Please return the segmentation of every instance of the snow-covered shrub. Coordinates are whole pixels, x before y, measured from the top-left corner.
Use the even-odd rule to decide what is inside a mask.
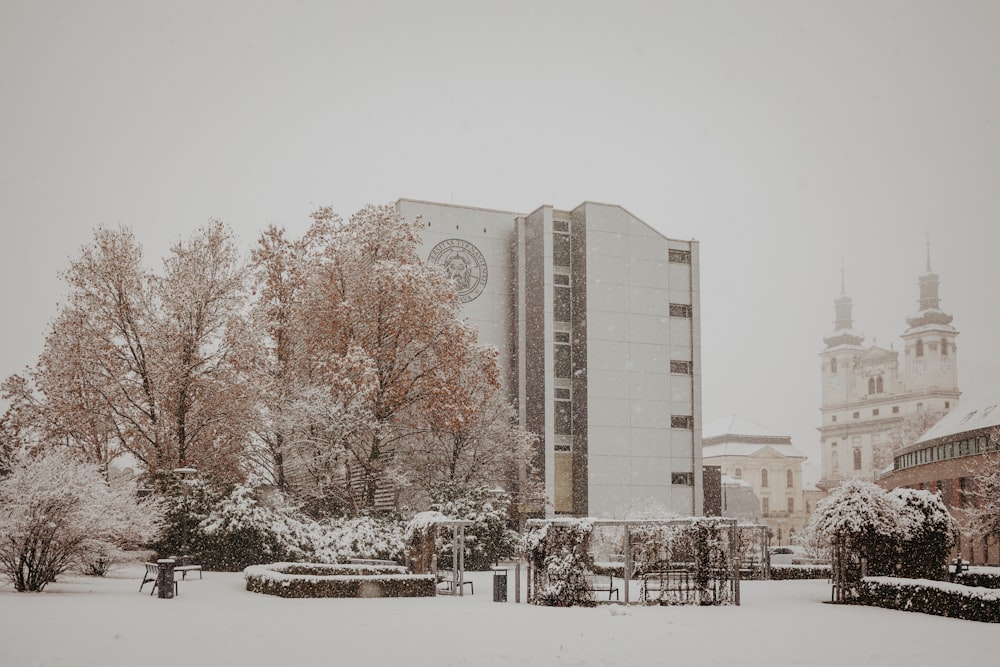
[[[273,508],[260,503],[253,487],[239,485],[198,524],[199,539],[193,554],[205,568],[226,571],[238,571],[250,565],[281,560],[310,560],[316,549],[316,543],[321,537],[318,524],[288,507]]]
[[[857,586],[856,603],[870,606],[924,613],[955,618],[985,622],[1000,623],[1000,591],[921,579],[908,579],[881,577],[864,578]]]
[[[512,557],[520,539],[519,535],[507,527],[510,504],[509,494],[492,490],[482,486],[469,489],[465,489],[452,485],[437,485],[433,491],[433,500],[429,510],[437,511],[450,518],[474,521],[473,525],[465,529],[465,568],[469,570],[488,570],[493,563]],[[450,567],[452,557],[450,541],[443,545],[443,553],[439,564],[443,567]]]
[[[400,563],[405,562],[404,530],[406,525],[399,519],[371,514],[363,514],[353,517],[332,518],[324,520],[320,525],[321,532],[315,541],[314,561],[330,563],[344,562],[351,559],[368,559],[391,560]]]
[[[372,566],[339,564],[293,563],[274,563],[247,567],[244,574],[248,591],[293,598],[338,597],[361,597],[365,598],[390,597],[431,597],[436,595],[436,581],[432,575],[409,575],[403,566]]]
[[[839,544],[857,557],[867,559],[868,573],[873,575],[895,574],[901,546],[904,540],[911,535],[915,525],[915,515],[906,508],[899,496],[888,494],[879,486],[863,480],[851,479],[842,483],[820,502],[806,530],[814,533],[819,541],[830,545]]]
[[[925,491],[899,488],[888,493],[875,484],[860,480],[847,480],[819,503],[803,538],[817,549],[837,544],[859,563],[861,558],[867,559],[867,573],[873,576],[886,575],[939,579],[944,576],[948,555],[954,543],[956,524],[938,495]]]
[[[958,525],[947,509],[939,494],[924,490],[897,488],[889,493],[901,500],[905,512],[911,515],[905,522],[911,527],[909,533],[902,542],[900,552],[901,574],[909,578],[940,579],[947,575],[946,565],[952,548],[956,540]]]
[[[144,542],[152,536],[159,510],[155,501],[138,502],[132,488],[112,488],[105,480],[96,464],[82,462],[69,451],[49,450],[36,456],[25,455],[17,459],[9,476],[0,481],[0,566],[18,591],[39,591],[74,564],[82,567],[103,560],[109,565],[118,548]]]
[[[593,518],[548,522],[540,527],[530,527],[523,539],[523,550],[531,562],[534,574],[534,587],[531,601],[536,604],[548,606],[594,606],[595,604],[586,575],[591,568],[588,543],[593,529]]]

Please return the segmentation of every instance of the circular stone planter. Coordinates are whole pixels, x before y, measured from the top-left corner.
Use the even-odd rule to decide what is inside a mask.
[[[284,563],[251,566],[244,569],[247,591],[292,598],[317,598],[326,597],[349,598],[413,597],[432,597],[436,595],[436,583],[432,574],[409,574],[404,566],[302,563]]]

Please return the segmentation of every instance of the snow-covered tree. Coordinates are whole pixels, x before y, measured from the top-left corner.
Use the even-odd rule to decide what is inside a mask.
[[[873,466],[876,471],[881,471],[892,465],[894,452],[901,448],[908,446],[914,443],[928,430],[938,422],[945,413],[941,411],[922,408],[915,412],[904,416],[897,424],[873,449]]]
[[[990,535],[1000,535],[1000,453],[996,453],[1000,446],[1000,428],[995,428],[989,433],[991,453],[987,453],[982,456],[982,465],[975,478],[973,489],[970,495],[973,501],[972,506],[966,510],[972,532],[981,537],[986,537]]]
[[[123,451],[129,452],[154,474],[193,464],[208,474],[237,478],[239,459],[254,419],[253,385],[245,381],[245,372],[256,357],[253,335],[249,334],[241,312],[245,309],[244,270],[231,234],[221,223],[212,223],[196,231],[189,241],[175,244],[160,276],[143,269],[141,249],[129,229],[98,229],[92,242],[62,275],[70,290],[54,322],[37,365],[24,376],[11,378],[4,386],[5,394],[38,443],[67,445],[103,466]]]
[[[475,329],[461,319],[454,284],[436,269],[428,266],[418,255],[418,223],[404,220],[391,206],[367,206],[344,223],[329,209],[320,209],[313,216],[317,224],[330,226],[329,242],[322,255],[309,261],[308,282],[297,314],[302,346],[312,365],[310,375],[318,385],[336,387],[335,397],[345,395],[341,388],[355,388],[349,395],[354,404],[339,411],[346,421],[338,429],[338,443],[346,457],[347,487],[355,508],[374,508],[379,491],[390,490],[390,482],[404,480],[398,473],[406,470],[405,443],[423,430],[427,416],[455,407],[454,399],[477,342]],[[488,369],[487,377],[495,376],[495,369]]]
[[[498,487],[518,492],[522,504],[538,497],[540,490],[533,482],[537,480],[531,463],[537,438],[518,426],[516,412],[506,399],[499,382],[495,348],[478,346],[469,348],[470,358],[466,360],[459,381],[441,394],[438,408],[412,416],[411,423],[417,427],[411,437],[401,443],[397,456],[406,463],[403,473],[409,492],[403,496],[404,502],[412,506],[427,506],[422,500],[443,486],[470,491],[478,487]]]
[[[106,482],[98,465],[81,461],[75,452],[61,448],[38,452],[37,456],[21,450],[9,475],[0,482],[0,566],[18,591],[39,591],[73,565],[85,566],[99,559],[107,559],[121,547],[138,545],[151,538],[156,528],[155,518],[159,513],[156,501],[138,502],[132,488],[113,488]]]
[[[839,545],[867,560],[869,574],[893,574],[898,560],[898,549],[903,540],[910,536],[914,529],[914,514],[906,510],[899,496],[888,494],[880,487],[864,480],[852,479],[843,482],[818,504],[806,530],[813,533],[825,544]]]

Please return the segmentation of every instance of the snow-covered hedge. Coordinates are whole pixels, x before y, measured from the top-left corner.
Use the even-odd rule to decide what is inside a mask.
[[[338,597],[343,598],[416,597],[430,597],[436,595],[436,581],[432,575],[418,575],[408,574],[406,568],[399,566],[383,566],[340,564],[299,563],[274,563],[266,565],[255,565],[244,569],[247,591],[294,598]]]
[[[994,573],[975,571],[965,571],[955,576],[954,582],[961,585],[987,588],[992,589],[1000,589],[1000,572]]]
[[[907,579],[887,577],[868,577],[859,582],[855,599],[857,604],[900,610],[917,612],[975,621],[1000,623],[1000,590],[968,586],[924,579]]]
[[[770,570],[770,579],[775,580],[830,579],[831,577],[831,565],[813,565],[771,565]]]

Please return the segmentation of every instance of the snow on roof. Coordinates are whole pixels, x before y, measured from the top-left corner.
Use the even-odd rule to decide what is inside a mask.
[[[776,434],[760,425],[736,415],[709,422],[703,426],[702,449],[703,458],[726,456],[751,456],[769,447],[781,456],[805,458],[801,451],[792,445],[790,436]]]
[[[730,416],[712,421],[703,425],[703,438],[712,438],[724,435],[736,435],[780,438],[782,437],[755,423],[734,414]]]
[[[1000,382],[989,385],[967,398],[962,398],[957,406],[921,436],[915,444],[923,443],[970,431],[1000,426]]]
[[[733,442],[720,442],[703,445],[702,450],[703,460],[715,457],[728,456],[751,456],[765,449],[770,448],[783,457],[805,458],[804,454],[794,446],[790,444],[755,443]]]

